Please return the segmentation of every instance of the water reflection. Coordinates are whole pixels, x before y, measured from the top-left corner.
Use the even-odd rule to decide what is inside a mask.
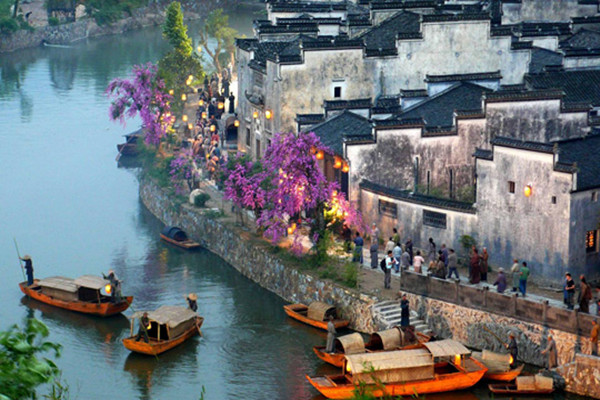
[[[53,86],[56,90],[57,94],[61,94],[72,89],[74,84],[75,79],[77,72],[79,53],[71,50],[71,48],[57,48],[49,51],[48,61],[50,77]]]

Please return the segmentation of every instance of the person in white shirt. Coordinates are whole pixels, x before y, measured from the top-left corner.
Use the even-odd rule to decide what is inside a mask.
[[[387,252],[386,263],[385,275],[384,282],[384,288],[386,289],[390,289],[391,287],[391,272],[394,265],[395,261],[392,254],[391,250]]]
[[[413,262],[414,270],[416,273],[422,273],[422,265],[425,261],[423,257],[421,255],[420,251],[417,251],[416,254],[417,255],[413,258]]]

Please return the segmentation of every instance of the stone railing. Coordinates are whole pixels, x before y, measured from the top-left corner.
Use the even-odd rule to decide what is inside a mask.
[[[488,287],[476,287],[465,285],[453,280],[444,280],[406,271],[401,278],[401,290],[465,307],[488,312],[529,322],[571,333],[589,335],[592,319],[597,320],[600,324],[600,318],[591,315],[552,306],[546,300],[541,302],[508,294],[502,294],[488,290]]]

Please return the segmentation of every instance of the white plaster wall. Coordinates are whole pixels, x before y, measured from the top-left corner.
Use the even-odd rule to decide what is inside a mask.
[[[529,40],[533,41],[533,45],[537,47],[545,48],[551,51],[557,51],[559,43],[558,37],[523,37],[522,40]]]
[[[503,4],[502,11],[503,9],[502,24],[511,24],[523,21],[540,21],[569,22],[572,17],[591,15],[595,15],[598,11],[598,6],[592,5],[582,5],[578,4],[578,0],[522,0],[522,4]]]
[[[247,151],[251,150],[246,145],[246,129],[251,125],[247,122],[251,120],[251,107],[245,96],[245,91],[251,92],[252,86],[252,75],[253,71],[248,66],[248,62],[251,60],[252,54],[237,47],[236,57],[236,61],[238,77],[238,92],[236,93],[238,104],[236,111],[240,117],[240,126],[238,129],[238,150],[243,151]]]
[[[586,191],[571,193],[571,221],[569,240],[570,238],[570,250],[569,265],[576,266],[580,273],[584,273],[588,280],[600,278],[600,252],[587,253],[585,243],[587,231],[597,230],[600,218],[600,201],[592,201],[592,193],[600,194],[600,189],[591,189]]]
[[[591,68],[600,66],[600,57],[596,56],[597,57],[565,57],[563,62],[565,69],[586,68]]]

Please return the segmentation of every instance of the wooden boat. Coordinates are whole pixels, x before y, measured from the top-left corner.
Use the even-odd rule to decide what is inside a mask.
[[[422,343],[428,342],[430,337],[419,332],[415,334],[412,330],[395,327],[391,329],[378,332],[372,334],[368,343],[365,345],[361,334],[355,333],[336,338],[334,342],[334,353],[329,353],[325,351],[325,346],[314,346],[313,350],[320,359],[328,363],[337,367],[342,367],[345,359],[345,355],[358,354],[370,352],[390,351],[404,349],[410,349],[422,347]]]
[[[409,396],[452,391],[466,389],[476,384],[483,376],[487,369],[484,365],[470,356],[470,352],[462,344],[451,340],[424,343],[423,348],[404,350],[346,355],[343,367],[343,374],[331,376],[313,377],[306,376],[310,383],[325,397],[333,399],[347,399],[352,398],[357,387],[376,397],[381,397],[385,395],[396,396]]]
[[[200,244],[189,239],[184,231],[177,227],[171,226],[167,226],[161,231],[160,237],[167,242],[182,248],[187,249],[192,249],[200,247]]]
[[[200,328],[204,319],[187,307],[177,306],[162,306],[156,310],[148,312],[148,316],[150,323],[147,332],[150,341],[146,343],[143,338],[136,342],[137,335],[134,335],[134,330],[135,320],[142,317],[143,312],[137,312],[132,315],[131,320],[131,335],[121,341],[128,350],[139,353],[150,355],[158,355],[179,345],[194,336],[201,333]]]
[[[121,156],[133,156],[138,154],[137,142],[140,137],[142,137],[142,129],[139,130],[126,135],[125,136],[126,140],[125,143],[119,144],[117,146],[118,151]]]
[[[122,297],[121,301],[115,303],[111,302],[111,296],[101,292],[108,286],[110,289],[110,282],[100,277],[91,275],[86,275],[75,279],[60,277],[52,277],[40,280],[35,278],[33,285],[28,286],[26,282],[19,283],[19,287],[24,294],[31,298],[50,305],[73,311],[105,317],[120,313],[124,311],[129,307],[133,300],[133,296]]]
[[[308,306],[300,303],[287,305],[284,306],[284,310],[288,316],[304,323],[320,329],[327,330],[328,319],[330,314],[334,317],[333,322],[336,329],[347,327],[350,321],[336,318],[336,307],[322,302],[313,302]]]
[[[491,392],[495,394],[516,395],[545,394],[553,393],[553,379],[549,377],[546,377],[539,375],[529,376],[517,377],[515,383],[511,384],[507,383],[489,384],[488,387]]]
[[[482,353],[473,353],[473,356],[485,365],[488,369],[484,376],[484,379],[506,382],[512,381],[520,375],[524,367],[524,364],[511,369],[512,357],[510,354],[503,354],[491,352],[484,349]]]

